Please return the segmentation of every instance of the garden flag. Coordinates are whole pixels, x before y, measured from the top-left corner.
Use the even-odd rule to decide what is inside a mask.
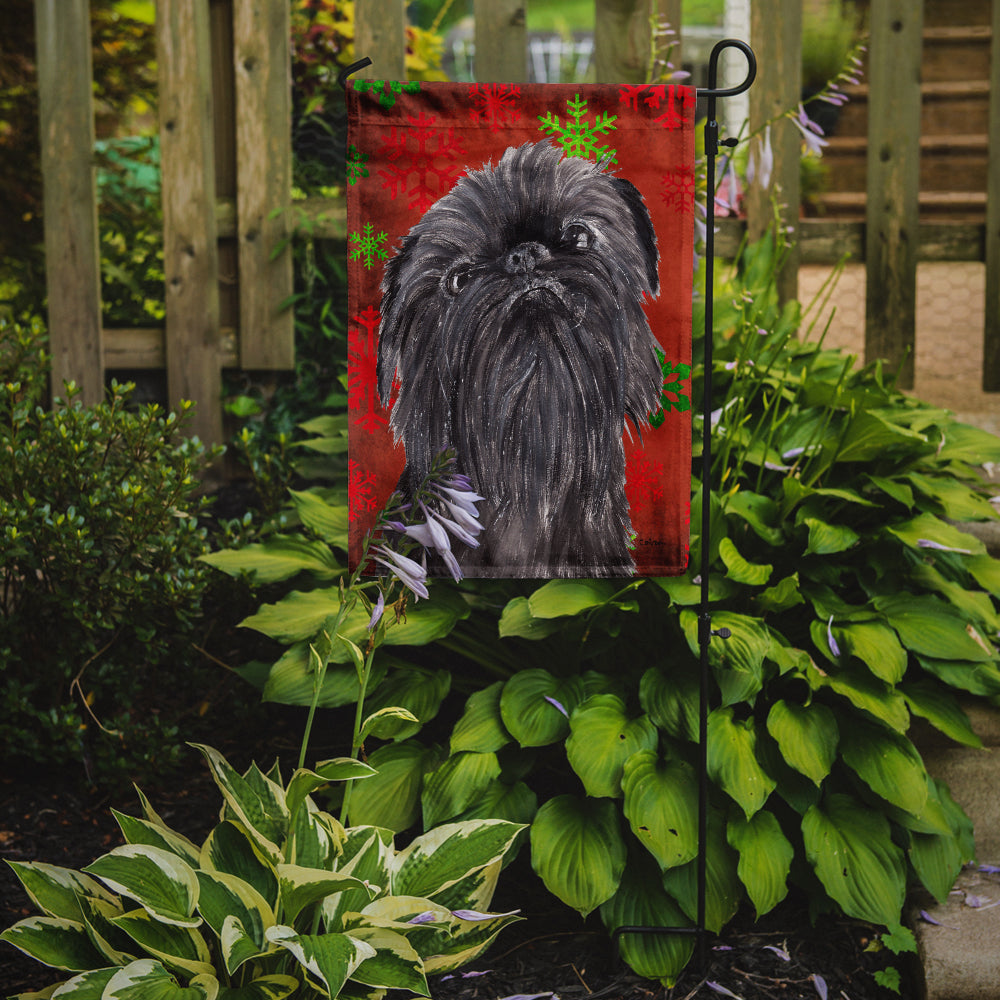
[[[408,502],[445,449],[454,449],[457,470],[471,482],[483,528],[476,547],[454,546],[464,575],[543,578],[680,574],[687,565],[691,477],[690,374],[694,188],[694,90],[676,85],[522,85],[353,81],[348,85],[349,495],[352,567],[361,557],[363,538],[395,490]]]

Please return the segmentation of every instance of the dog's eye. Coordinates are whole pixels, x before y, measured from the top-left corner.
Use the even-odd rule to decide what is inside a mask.
[[[566,249],[586,251],[592,248],[596,239],[594,232],[586,225],[582,223],[572,223],[563,230],[561,241],[562,247]]]
[[[445,284],[448,292],[452,295],[456,295],[468,284],[472,276],[473,270],[470,266],[464,265],[455,268],[446,275]]]

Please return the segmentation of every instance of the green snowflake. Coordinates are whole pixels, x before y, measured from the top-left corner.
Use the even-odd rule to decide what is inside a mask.
[[[607,145],[599,146],[597,141],[618,128],[613,123],[618,118],[605,112],[596,116],[593,125],[583,120],[588,113],[586,98],[581,101],[578,94],[571,100],[567,99],[567,121],[562,123],[559,116],[548,113],[544,116],[539,116],[540,131],[557,139],[564,149],[566,156],[588,158],[592,156],[596,160],[604,159],[609,165],[617,163],[616,150]]]
[[[656,412],[649,415],[649,422],[655,428],[662,426],[667,410],[675,410],[679,412],[684,412],[691,409],[691,400],[681,383],[690,377],[691,371],[691,366],[687,364],[674,364],[666,359],[662,352],[656,351],[659,357],[663,381],[660,399],[661,406]]]
[[[420,91],[420,81],[405,82],[376,80],[360,80],[354,82],[354,88],[358,93],[370,92],[378,97],[380,105],[384,108],[388,109],[393,107],[399,94],[404,93],[414,94]]]
[[[369,154],[362,153],[355,145],[351,144],[348,147],[346,162],[347,182],[352,185],[362,178],[369,177],[369,171],[366,164],[369,159]]]
[[[364,236],[355,232],[350,234],[349,241],[356,247],[350,251],[350,258],[353,262],[363,258],[364,266],[368,269],[373,267],[376,260],[386,261],[389,252],[381,246],[387,238],[387,234],[383,231],[373,236],[373,226],[370,222],[364,226]]]

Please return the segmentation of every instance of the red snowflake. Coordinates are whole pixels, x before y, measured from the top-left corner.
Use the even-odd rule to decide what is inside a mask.
[[[692,106],[694,99],[694,92],[689,88],[671,84],[660,84],[656,85],[620,85],[619,90],[619,102],[638,110],[639,100],[656,111],[663,107],[665,112],[654,120],[667,129],[673,130],[681,127],[684,115]]]
[[[424,212],[438,199],[448,192],[462,170],[461,158],[465,156],[461,137],[456,137],[454,128],[436,127],[436,117],[421,112],[417,118],[408,117],[411,128],[403,129],[392,128],[388,134],[382,136],[382,154],[391,164],[378,172],[394,200],[402,194],[407,197],[409,208]]]
[[[639,451],[635,451],[629,457],[626,464],[627,492],[631,510],[637,512],[664,501],[663,478],[664,468],[662,463],[652,461]]]
[[[695,176],[692,167],[681,167],[665,172],[661,182],[661,194],[663,201],[677,212],[684,212],[690,208],[695,194]]]
[[[360,416],[353,420],[355,424],[370,432],[387,425],[389,419],[380,407],[377,391],[377,343],[376,330],[381,318],[380,313],[370,305],[361,314],[351,318],[351,323],[364,329],[350,331],[348,337],[348,403],[352,412],[362,411]]]
[[[371,472],[363,473],[357,461],[349,460],[348,466],[349,470],[348,495],[349,505],[349,520],[354,520],[374,510],[376,506],[376,501],[374,493],[375,483],[375,474]]]
[[[474,105],[470,110],[470,117],[475,125],[487,124],[492,132],[501,131],[520,121],[520,112],[513,106],[513,102],[521,96],[520,86],[516,84],[489,83],[479,84],[469,85],[469,96]]]

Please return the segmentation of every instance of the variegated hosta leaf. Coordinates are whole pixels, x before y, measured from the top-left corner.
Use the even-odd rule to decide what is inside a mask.
[[[46,915],[79,921],[83,916],[79,900],[80,896],[89,896],[113,903],[117,900],[97,880],[75,870],[38,862],[8,861],[9,865],[34,904]]]
[[[422,896],[432,898],[465,877],[500,860],[510,848],[522,826],[501,820],[482,820],[446,824],[419,836],[394,858],[391,879],[391,891],[395,894]]]
[[[334,868],[345,836],[344,829],[334,817],[317,809],[311,799],[307,799],[303,807],[298,809],[293,818],[289,840],[284,847],[288,862],[311,868],[328,869]]]
[[[483,911],[487,911],[490,907],[506,857],[503,857],[488,865],[478,869],[444,889],[435,893],[434,900],[452,911],[465,908]]]
[[[499,777],[501,769],[495,753],[462,752],[449,756],[437,769],[426,776],[421,797],[424,826],[429,828],[454,818],[479,798],[493,781]]]
[[[452,912],[454,919],[450,932],[441,932],[437,943],[424,958],[424,969],[427,974],[440,974],[458,969],[479,957],[489,946],[504,927],[522,918],[515,912],[496,914],[478,914],[475,919],[465,919],[462,915],[469,911],[457,910]],[[420,947],[415,940],[415,946]]]
[[[330,996],[337,996],[347,980],[364,961],[375,956],[375,949],[365,942],[342,933],[333,933],[318,935],[298,935],[290,926],[276,925],[266,932],[269,941],[289,951],[312,980],[318,983],[327,990]]]
[[[769,712],[766,725],[769,733],[778,743],[783,758],[792,767],[809,778],[818,786],[830,772],[835,758],[839,737],[839,731],[833,712],[826,706],[818,702],[802,705],[777,699]]]
[[[323,899],[322,906],[324,923],[326,930],[342,930],[342,916],[348,912],[358,912],[368,905],[371,899],[371,892],[385,892],[389,886],[392,849],[391,832],[373,827],[354,827],[347,830],[342,852],[336,869],[342,874],[358,878],[367,888],[348,889]]]
[[[777,784],[760,766],[756,754],[756,735],[753,718],[738,722],[733,717],[733,707],[714,709],[708,718],[708,733],[707,762],[709,777],[739,804],[748,818],[761,808]]]
[[[244,985],[237,987],[223,987],[219,994],[217,1000],[284,1000],[292,995],[300,987],[300,980],[288,975],[273,974],[259,977]]]
[[[103,993],[102,1000],[216,1000],[219,993],[219,984],[213,975],[200,975],[191,980],[187,987],[180,986],[174,976],[158,962],[150,959],[141,959],[118,971],[109,981]]]
[[[892,925],[899,922],[905,891],[905,866],[901,849],[893,843],[889,823],[883,814],[865,806],[848,795],[838,793],[810,808],[803,819],[802,827],[806,856],[826,890],[848,916],[883,925]]]
[[[624,812],[636,837],[657,861],[661,870],[688,863],[698,852],[697,782],[691,766],[678,760],[661,761],[653,750],[647,750],[635,754],[626,761],[623,774]]]
[[[468,699],[462,716],[455,725],[451,736],[450,749],[452,754],[462,751],[495,752],[510,742],[511,736],[503,725],[500,708],[500,697],[503,687],[503,681],[499,681],[471,695]]]
[[[200,868],[206,871],[217,871],[232,875],[251,885],[273,908],[277,905],[278,891],[277,875],[273,866],[250,836],[243,825],[232,821],[224,821],[216,826],[206,840],[201,849]]]
[[[654,750],[658,741],[658,731],[650,718],[645,715],[629,720],[625,710],[625,703],[616,695],[592,695],[572,712],[570,723],[571,734],[566,742],[566,754],[571,767],[581,780],[588,796],[618,798],[622,793],[621,788],[623,767],[627,759],[639,750]]]
[[[123,966],[140,957],[140,949],[136,948],[135,942],[120,930],[113,922],[115,918],[122,915],[124,911],[120,902],[110,903],[103,899],[87,896],[80,899],[85,924],[92,942],[105,958],[105,964]]]
[[[95,949],[82,923],[64,918],[35,916],[20,921],[0,933],[0,941],[5,941],[42,963],[51,967],[74,972],[97,968],[106,964],[102,956]]]
[[[626,861],[626,848],[620,829],[616,804],[606,799],[581,799],[568,794],[551,798],[541,806],[532,825],[530,834],[532,866],[552,893],[585,916],[614,894],[620,882]]]
[[[138,909],[114,918],[111,922],[123,931],[148,953],[159,959],[168,967],[179,969],[190,975],[209,974],[213,972],[210,953],[202,935],[194,929],[160,922],[149,915],[145,910]]]
[[[430,996],[421,957],[403,935],[390,929],[361,925],[350,932],[352,938],[365,942],[375,949],[375,955],[363,961],[351,975],[351,979],[368,986],[390,989],[404,989],[422,996]]]
[[[333,894],[349,889],[360,889],[368,893],[370,899],[375,893],[362,880],[338,871],[326,871],[293,865],[279,864],[277,868],[279,879],[282,909],[285,918],[293,922],[304,908]]]
[[[783,833],[775,816],[766,810],[760,810],[750,820],[737,816],[728,823],[727,838],[730,845],[740,853],[737,872],[759,917],[768,912],[788,894],[787,879],[795,850]]]
[[[663,889],[655,863],[638,855],[630,859],[617,892],[600,907],[600,915],[607,930],[613,933],[618,927],[690,927],[692,923],[674,900]],[[690,934],[626,934],[619,936],[619,950],[622,957],[635,972],[642,976],[659,981],[669,987],[689,962],[694,946],[694,936]]]
[[[163,923],[186,927],[196,927],[202,921],[195,913],[199,891],[198,880],[192,867],[171,851],[142,844],[128,844],[114,849],[83,870],[97,876],[113,891],[136,901],[152,916]]]
[[[276,922],[271,906],[250,884],[226,873],[198,871],[200,894],[198,908],[207,923],[222,941],[225,924],[230,920],[238,921],[239,927],[230,929],[229,934],[230,941],[239,940],[239,960],[231,964],[231,958],[236,959],[232,948],[224,948],[228,973],[233,974],[238,966],[249,957],[242,939],[248,937],[254,949],[252,954],[258,954],[266,950],[264,931]]]
[[[127,842],[131,844],[143,844],[160,848],[176,855],[193,867],[197,866],[200,852],[198,847],[187,838],[164,826],[150,821],[129,816],[113,809],[111,810]]]
[[[32,998],[52,997],[56,1000],[101,1000],[106,986],[118,972],[120,967],[116,966],[88,971],[73,977],[60,985],[53,991],[51,987],[42,993],[21,994],[10,1000],[28,1000]]]
[[[373,767],[353,758],[336,758],[319,763],[313,770],[303,768],[297,769],[289,782],[285,795],[286,806],[289,813],[294,815],[307,797],[320,788],[333,781],[351,780],[372,777],[377,773]]]

